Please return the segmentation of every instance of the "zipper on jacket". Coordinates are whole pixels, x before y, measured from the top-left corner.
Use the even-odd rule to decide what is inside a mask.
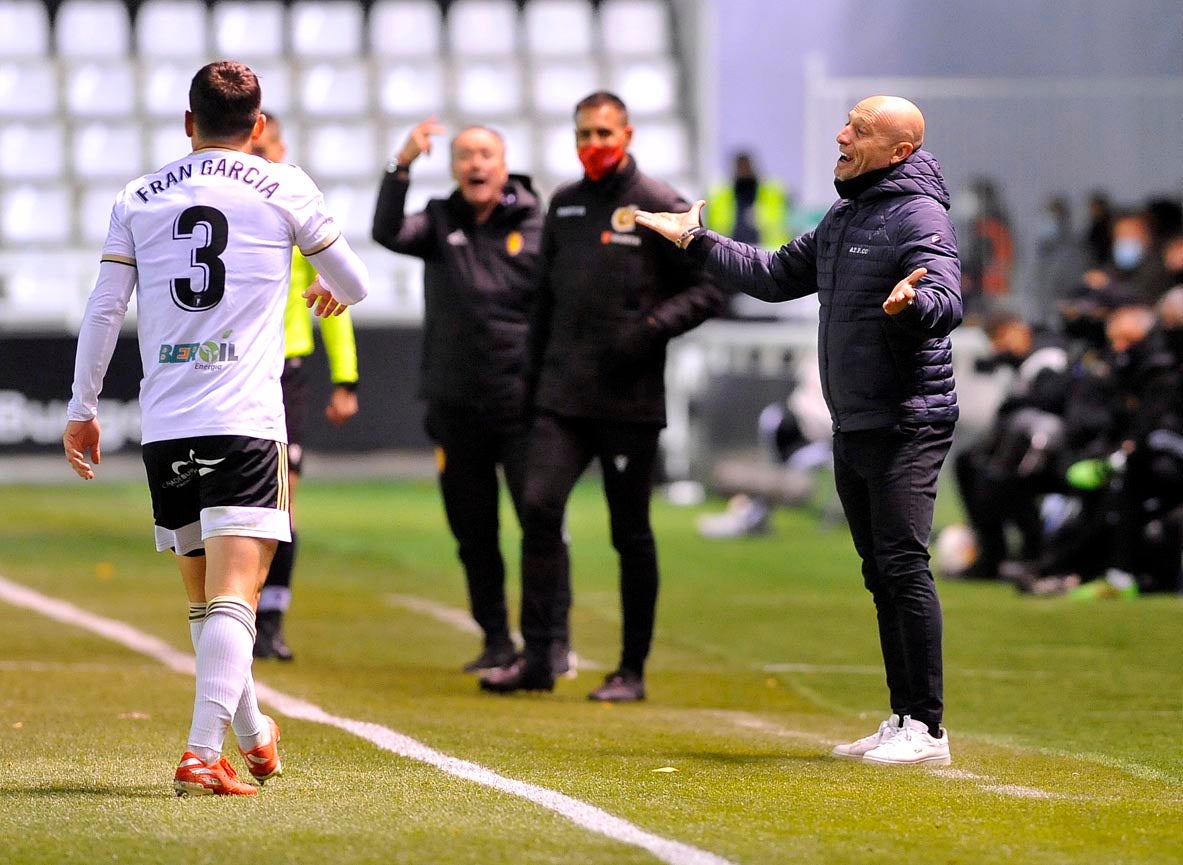
[[[834,306],[831,301],[831,314],[827,318],[825,332],[822,336],[820,349],[823,353],[820,363],[821,367],[826,370],[826,379],[824,392],[834,417],[834,431],[841,431],[841,419],[839,415],[837,404],[830,395],[835,392],[830,380],[833,373],[829,361],[828,350],[829,334]],[[849,217],[845,219],[836,249],[836,253],[831,277],[832,283],[830,288],[832,301],[836,290],[838,275],[838,262],[841,257],[847,231],[857,207],[852,198],[848,203],[845,215]]]

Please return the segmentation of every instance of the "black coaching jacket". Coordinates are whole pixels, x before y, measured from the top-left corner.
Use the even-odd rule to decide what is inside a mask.
[[[726,295],[705,272],[661,236],[634,223],[634,211],[683,211],[690,205],[667,184],[640,173],[631,155],[624,166],[598,182],[585,178],[560,188],[554,195],[546,217],[539,270],[539,282],[531,329],[531,380],[536,408],[565,416],[665,424],[664,364],[666,342],[723,310]]]
[[[535,284],[543,220],[540,202],[527,176],[510,175],[501,202],[484,224],[477,224],[471,207],[456,190],[446,199],[431,199],[423,212],[403,216],[410,175],[392,170],[384,176],[379,192],[372,229],[373,240],[392,251],[424,259],[425,306],[420,395],[429,402],[472,410],[495,420],[511,422],[524,417],[526,396],[525,375],[529,313]]]

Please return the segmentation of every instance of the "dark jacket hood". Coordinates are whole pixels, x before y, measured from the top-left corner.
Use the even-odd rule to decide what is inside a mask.
[[[908,158],[888,172],[876,183],[856,197],[861,201],[890,196],[922,194],[935,200],[948,210],[950,205],[950,194],[938,161],[931,153],[921,149],[911,154]]]

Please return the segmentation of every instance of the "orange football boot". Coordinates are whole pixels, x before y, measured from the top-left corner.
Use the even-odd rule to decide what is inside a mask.
[[[274,719],[265,715],[266,720],[270,728],[271,738],[267,744],[261,745],[249,751],[239,749],[253,778],[261,785],[270,778],[281,775],[283,770],[278,748],[280,733],[278,725]]]
[[[195,795],[257,795],[257,788],[238,780],[236,771],[224,757],[212,764],[208,765],[190,751],[186,751],[183,755],[174,777],[174,788],[178,796]]]

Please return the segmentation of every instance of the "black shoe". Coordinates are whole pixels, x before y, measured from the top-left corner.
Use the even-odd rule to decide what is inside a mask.
[[[555,683],[554,676],[550,672],[531,665],[524,656],[519,656],[508,666],[487,670],[482,673],[480,679],[480,690],[502,693],[509,693],[520,690],[531,691],[553,691]]]
[[[552,674],[556,677],[574,678],[577,676],[576,659],[567,642],[556,641],[550,645],[549,657]]]
[[[256,638],[253,650],[253,656],[258,659],[273,659],[283,661],[292,661],[295,657],[287,644],[282,631],[283,612],[278,610],[264,610],[256,613]]]
[[[508,666],[514,661],[517,655],[515,648],[512,644],[493,644],[485,647],[481,654],[463,666],[462,670],[466,673],[473,673]]]
[[[645,700],[646,696],[644,681],[641,675],[626,669],[620,669],[606,676],[603,684],[587,696],[589,700],[604,702],[629,702]]]

